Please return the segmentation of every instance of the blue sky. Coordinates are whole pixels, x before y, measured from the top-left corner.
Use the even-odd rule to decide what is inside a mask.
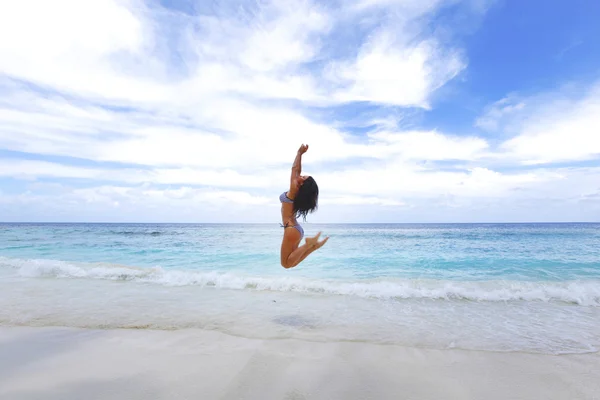
[[[28,0],[0,4],[0,221],[216,222],[278,222],[279,214],[278,194],[286,189],[290,165],[300,143],[311,145],[304,161],[305,172],[314,176],[321,188],[320,211],[309,219],[313,222],[465,222],[600,221],[600,34],[598,2],[468,0],[240,1],[141,0],[45,1]]]

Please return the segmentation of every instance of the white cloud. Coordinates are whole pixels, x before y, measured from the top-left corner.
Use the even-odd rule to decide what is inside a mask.
[[[50,88],[88,96],[106,96],[129,101],[137,101],[160,97],[163,90],[160,85],[142,78],[130,79],[130,75],[154,68],[148,52],[152,45],[149,41],[152,36],[151,26],[133,11],[142,11],[141,5],[134,1],[91,0],[84,3],[76,0],[62,0],[50,2],[39,0],[25,0],[17,2],[3,2],[0,6],[0,72],[21,79]]]
[[[338,130],[312,121],[301,113],[273,106],[263,107],[237,101],[217,102],[203,110],[198,111],[201,115],[185,119],[138,112],[128,113],[109,112],[96,106],[69,104],[62,99],[40,99],[20,93],[22,99],[17,105],[18,109],[6,108],[0,110],[0,120],[4,128],[4,134],[0,133],[0,146],[6,149],[43,154],[80,157],[93,160],[170,167],[226,169],[233,168],[253,172],[269,169],[288,169],[298,144],[304,142],[313,144],[309,155],[311,162],[329,162],[353,158],[367,157],[384,160],[404,159],[419,160],[472,160],[480,157],[487,147],[485,140],[473,137],[454,137],[435,132],[385,130],[370,134],[367,142],[355,142]],[[218,134],[216,129],[197,127],[202,123],[216,127],[225,135]]]
[[[242,36],[245,40],[240,58],[243,65],[254,70],[265,72],[279,71],[289,66],[310,61],[318,57],[319,49],[318,35],[327,33],[333,23],[330,16],[324,8],[306,1],[297,2],[291,1],[278,1],[273,4],[253,23],[252,30],[247,37]]]
[[[386,181],[375,183],[363,180],[351,171],[346,176],[354,187],[364,187],[363,194],[341,193],[329,184],[324,186],[319,212],[310,216],[309,222],[425,222],[556,221],[594,221],[600,213],[600,168],[562,168],[549,170],[539,170],[528,177],[507,175],[487,170],[474,171],[470,174],[462,174],[463,185],[459,180],[459,175],[432,173],[430,177],[414,175],[412,180],[387,181],[387,186],[395,186],[397,194],[383,190],[369,193],[370,189],[385,187]],[[30,190],[18,195],[4,194],[0,198],[0,220],[76,221],[221,222],[263,222],[276,224],[280,217],[277,197],[270,192],[257,193],[243,190],[226,190],[215,188],[195,188],[183,185],[165,189],[158,189],[149,184],[130,186],[96,186],[85,188],[73,188],[66,185],[53,185],[49,194],[37,192],[39,183],[29,185]],[[434,186],[449,179],[453,180],[438,191]],[[414,186],[415,182],[424,178],[429,181],[420,186]],[[478,185],[485,190],[475,190]]]
[[[485,114],[476,121],[476,125],[482,128],[500,131],[505,140],[501,143],[495,157],[504,159],[505,162],[519,162],[525,164],[541,164],[590,160],[600,156],[600,136],[597,131],[600,124],[600,84],[596,83],[585,89],[569,87],[554,91],[521,98],[515,95],[499,101],[487,109]]]
[[[543,108],[538,112],[532,115],[523,123],[520,134],[503,144],[504,149],[528,164],[539,164],[566,161],[587,160],[597,158],[600,154],[600,136],[598,128],[600,124],[600,90],[579,101],[574,102],[563,108],[557,109],[553,107]]]
[[[417,166],[409,162],[399,162],[394,164],[371,165],[367,168],[356,167],[348,168],[336,168],[317,173],[315,177],[321,188],[326,202],[338,201],[345,204],[402,205],[405,197],[418,198],[434,197],[442,194],[468,198],[475,197],[500,197],[511,196],[513,190],[527,188],[531,189],[548,182],[563,179],[563,175],[555,171],[539,171],[508,173],[502,173],[477,166],[469,170],[445,171]],[[137,169],[109,169],[67,166],[54,163],[35,161],[0,161],[0,177],[34,180],[38,178],[67,178],[84,179],[88,182],[111,182],[135,185],[197,185],[215,188],[243,188],[256,191],[266,198],[270,196],[275,198],[279,190],[285,190],[288,181],[289,169],[272,171],[266,171],[261,175],[243,175],[232,170],[208,170],[184,168],[165,169],[161,168],[147,170]],[[156,189],[157,192],[171,189]]]
[[[355,61],[343,54],[341,59],[325,57],[322,51],[324,45],[337,45],[329,35],[337,24],[352,25],[369,14],[353,13],[304,0],[248,3],[232,14],[189,16],[154,12],[139,1],[96,0],[84,6],[73,0],[62,0],[51,5],[41,0],[0,4],[0,72],[74,94],[132,104],[140,107],[189,109],[210,103],[206,98],[227,94],[242,94],[260,98],[291,98],[320,103],[355,100],[359,99],[399,105],[423,105],[435,89],[453,77],[464,65],[453,49],[447,52],[431,37],[416,42],[409,40],[419,33],[418,22],[408,27],[408,23],[435,9],[437,1],[427,2],[426,6],[408,6],[388,23],[395,29],[378,29],[375,39],[356,44],[363,47]],[[336,65],[342,60],[341,76],[321,75],[305,63],[313,61]],[[399,82],[387,90],[381,79],[392,77]],[[165,24],[177,26],[175,35],[172,27],[164,31]],[[180,60],[178,64],[171,64],[172,59]],[[40,10],[39,14],[27,10]],[[339,93],[331,97],[332,90]]]
[[[0,160],[0,176],[5,177],[9,177],[17,179],[33,180],[40,177],[80,178],[93,179],[101,179],[106,176],[108,171],[99,170],[88,168],[81,168],[42,161],[24,160],[17,159],[13,160]]]
[[[39,178],[53,178],[84,179],[91,182],[104,181],[135,184],[144,184],[183,185],[188,184],[217,187],[260,188],[269,188],[274,186],[274,181],[270,175],[260,176],[252,174],[244,174],[230,169],[218,170],[214,169],[172,168],[143,169],[137,168],[108,168],[72,166],[43,161],[15,159],[11,160],[0,160],[0,177],[29,180],[35,180]],[[279,179],[280,182],[285,180]]]
[[[215,189],[182,187],[160,190],[151,188],[146,185],[134,186],[99,186],[79,189],[63,186],[61,191],[54,190],[52,194],[43,194],[30,192],[14,195],[5,195],[0,198],[0,221],[73,221],[126,222],[137,221],[160,222],[240,222],[247,221],[259,222],[272,221],[275,225],[278,220],[277,214],[278,208],[272,206],[279,200],[238,190],[221,190]]]
[[[332,205],[340,205],[345,206],[350,205],[354,206],[358,205],[381,206],[385,207],[390,206],[403,206],[406,204],[395,199],[387,198],[381,198],[374,196],[366,196],[346,195],[341,196],[329,197],[325,196],[319,200],[319,204]]]
[[[490,131],[498,131],[500,127],[500,122],[508,117],[520,111],[524,110],[526,104],[522,101],[515,101],[509,97],[506,97],[487,107],[483,115],[478,118],[475,122],[475,126]]]
[[[393,32],[385,30],[378,34],[362,47],[355,60],[332,66],[330,72],[341,84],[344,88],[335,93],[335,98],[342,102],[357,101],[367,101],[376,103],[429,108],[428,100],[431,93],[453,78],[467,66],[465,62],[457,51],[444,51],[435,40],[425,40],[415,44],[401,43],[406,38],[396,38]]]
[[[598,125],[598,90],[580,98],[508,98],[489,107],[475,125],[513,137],[496,149],[494,141],[475,136],[450,135],[441,130],[398,129],[397,107],[429,108],[435,92],[467,67],[465,53],[427,25],[438,10],[459,0],[361,0],[340,5],[306,0],[246,2],[225,12],[217,7],[196,16],[174,12],[140,0],[42,1],[0,2],[0,150],[30,153],[26,159],[0,159],[0,178],[41,182],[29,185],[26,194],[3,196],[4,216],[25,215],[68,215],[68,209],[82,218],[157,215],[150,210],[165,210],[161,218],[228,218],[234,220],[277,218],[277,195],[287,186],[290,163],[300,142],[311,144],[303,168],[320,182],[323,208],[340,207],[351,215],[353,210],[405,210],[423,207],[473,207],[474,198],[491,203],[509,198],[529,200],[541,194],[564,200],[564,190],[588,200],[595,194],[576,182],[592,182],[599,172],[550,169],[507,171],[500,168],[517,160],[527,163],[592,159],[600,153],[593,127]],[[383,107],[373,121],[377,128],[360,136],[343,131],[344,122],[333,121],[328,107],[363,101]],[[470,7],[487,1],[466,0]],[[47,182],[62,182],[63,186],[43,186]],[[320,107],[318,118],[309,107]],[[35,160],[53,156],[53,162]]]
[[[379,153],[380,158],[387,158],[394,155],[406,160],[424,160],[428,161],[447,160],[474,160],[483,157],[488,147],[488,143],[483,139],[475,137],[445,135],[441,133],[433,131],[405,131],[401,132],[385,131],[381,131],[368,135],[372,141],[373,151]]]
[[[367,9],[381,9],[385,12],[399,13],[402,21],[402,15],[408,15],[418,17],[428,12],[431,12],[442,5],[455,4],[461,0],[359,0],[351,4],[350,9],[355,12],[363,12]]]
[[[552,171],[543,171],[508,173],[502,173],[477,166],[471,170],[451,171],[429,170],[412,168],[408,165],[402,166],[394,166],[386,165],[377,169],[373,168],[367,170],[357,169],[333,172],[326,172],[319,175],[319,183],[332,192],[359,195],[370,194],[404,201],[408,198],[419,199],[436,197],[442,195],[451,195],[458,198],[489,198],[510,197],[514,195],[514,190],[525,189],[533,190],[537,187],[557,179],[560,175]]]
[[[189,184],[228,187],[274,188],[286,184],[290,161],[299,143],[313,143],[307,166],[366,157],[392,161],[403,157],[416,158],[428,152],[425,141],[416,133],[401,143],[411,149],[412,156],[389,138],[373,136],[371,144],[356,143],[345,134],[325,124],[313,121],[302,109],[283,103],[263,102],[268,99],[297,99],[312,105],[364,100],[393,104],[425,106],[432,92],[457,72],[451,62],[445,70],[447,52],[432,37],[415,42],[405,39],[418,33],[416,21],[409,29],[408,23],[435,9],[436,2],[406,6],[394,31],[379,28],[374,41],[356,42],[363,49],[355,59],[353,52],[329,59],[323,51],[331,32],[342,24],[352,25],[368,14],[334,9],[305,0],[244,5],[246,12],[193,16],[162,12],[136,1],[96,0],[85,9],[77,2],[65,0],[48,5],[46,1],[31,1],[0,4],[0,90],[7,94],[0,102],[0,149],[146,166],[142,168],[77,168],[30,161],[3,167],[4,175],[32,179],[38,177],[73,178],[126,183]],[[314,60],[325,66],[344,65],[343,81],[305,64]],[[6,77],[32,82],[50,90],[46,94],[15,83]],[[436,147],[434,159],[452,158],[443,154],[443,146]],[[380,78],[394,78],[395,86],[390,87]],[[167,23],[178,28],[165,30]],[[129,106],[130,112],[118,111]]]

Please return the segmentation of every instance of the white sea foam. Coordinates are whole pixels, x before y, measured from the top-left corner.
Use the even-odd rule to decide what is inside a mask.
[[[504,280],[488,281],[472,281],[397,279],[357,280],[353,281],[314,279],[293,277],[261,276],[251,276],[213,271],[203,272],[184,270],[166,270],[159,267],[151,268],[143,268],[103,263],[78,263],[55,260],[33,259],[29,260],[5,258],[0,257],[0,267],[17,269],[21,277],[119,280],[170,286],[188,286],[211,287],[223,289],[309,293],[355,296],[366,298],[389,299],[418,299],[484,301],[489,302],[522,301],[564,302],[587,306],[600,306],[600,280],[587,280],[551,282],[511,281]]]

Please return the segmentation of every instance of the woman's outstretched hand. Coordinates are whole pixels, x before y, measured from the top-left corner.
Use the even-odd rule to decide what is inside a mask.
[[[300,154],[304,154],[308,149],[308,145],[306,145],[302,144],[299,149],[298,152]]]

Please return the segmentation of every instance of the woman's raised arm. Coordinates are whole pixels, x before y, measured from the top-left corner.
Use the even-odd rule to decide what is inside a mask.
[[[308,145],[302,144],[298,150],[296,157],[292,166],[291,172],[290,183],[290,190],[294,195],[297,188],[297,178],[301,175],[302,169],[301,160],[302,162],[302,156],[308,149]]]

